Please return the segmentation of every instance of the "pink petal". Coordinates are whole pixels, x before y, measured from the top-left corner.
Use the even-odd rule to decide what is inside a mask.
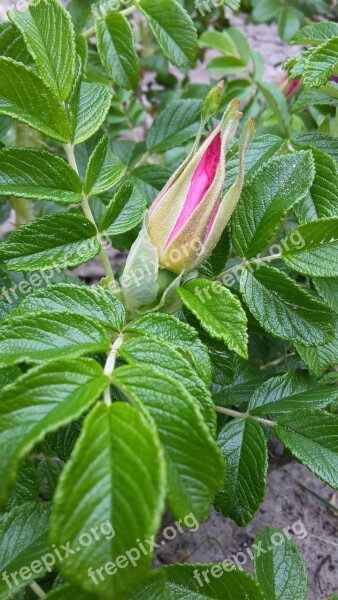
[[[169,237],[165,247],[166,248],[181,230],[187,221],[203,199],[214,180],[220,160],[221,154],[221,134],[219,133],[210,144],[202,158],[191,180],[189,191],[182,210]]]

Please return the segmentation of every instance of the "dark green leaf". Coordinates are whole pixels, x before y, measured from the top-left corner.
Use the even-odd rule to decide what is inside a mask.
[[[287,266],[302,274],[318,277],[338,277],[338,217],[334,217],[311,222],[300,226],[297,231],[302,243],[298,245],[290,244],[290,238],[286,238],[287,249],[284,247],[282,251],[282,257]]]
[[[110,12],[105,19],[96,20],[96,31],[98,48],[101,60],[109,76],[115,84],[125,88],[134,90],[137,88],[140,74],[140,65],[135,46],[133,33],[127,19],[121,14],[117,12]]]
[[[319,376],[323,374],[328,367],[335,366],[338,362],[338,316],[335,321],[334,332],[334,338],[327,343],[313,347],[306,347],[305,345],[297,344],[295,346],[302,359],[312,372]]]
[[[84,190],[87,196],[91,196],[96,194],[99,195],[115,186],[124,175],[126,171],[126,167],[112,151],[109,144],[108,138],[104,137],[98,144],[90,158],[87,169],[86,174]]]
[[[191,19],[185,10],[174,0],[161,0],[161,3],[157,3],[152,0],[140,0],[136,3],[146,17],[155,36],[164,53],[174,65],[184,68],[194,66],[196,58],[197,42],[197,36],[195,28]]]
[[[307,572],[303,559],[294,542],[288,538],[284,532],[270,527],[266,527],[259,532],[255,539],[254,564],[256,578],[264,593],[266,599],[273,600],[305,600],[307,597]]]
[[[232,219],[232,236],[234,245],[240,256],[248,258],[255,256],[266,247],[273,236],[284,215],[295,203],[305,196],[313,182],[315,171],[311,152],[301,152],[273,158],[265,165],[245,184],[238,204]]]
[[[317,148],[328,154],[338,163],[338,143],[337,138],[315,131],[309,131],[307,132],[301,133],[294,136],[292,142],[296,147],[305,148]]]
[[[313,183],[309,192],[301,202],[295,207],[295,211],[301,223],[303,223],[327,217],[333,217],[338,215],[338,183],[337,166],[334,160],[327,154],[317,149],[313,149],[312,152],[315,163],[315,177]]]
[[[220,433],[218,443],[227,467],[223,488],[217,495],[215,501],[215,508],[225,516],[234,520],[238,526],[245,527],[253,518],[255,513],[264,499],[268,461],[267,445],[264,433],[261,426],[252,420],[239,418],[227,423]]]
[[[317,345],[333,337],[333,315],[325,305],[316,300],[283,272],[265,265],[257,265],[244,270],[241,279],[241,290],[249,309],[265,330],[277,338],[300,343],[306,345]]]
[[[338,415],[331,414],[316,410],[305,410],[297,413],[293,413],[285,415],[279,418],[275,430],[276,434],[283,443],[299,461],[308,467],[316,475],[334,489],[338,489]]]
[[[110,236],[119,235],[131,230],[139,224],[144,214],[146,207],[144,200],[130,182],[126,182],[119,189],[114,196],[102,215],[99,227],[100,231]]]
[[[199,126],[202,104],[200,100],[189,99],[187,100],[177,100],[166,107],[155,119],[149,131],[147,138],[147,147],[150,152],[163,152],[181,145],[196,136]]]
[[[105,120],[111,104],[111,94],[108,87],[99,83],[90,83],[82,81],[82,75],[79,73],[71,96],[69,100],[69,110],[71,126],[71,140],[74,145],[80,144],[92,136],[101,126]]]

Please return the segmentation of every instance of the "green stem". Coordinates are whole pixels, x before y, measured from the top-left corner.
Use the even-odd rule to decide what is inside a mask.
[[[104,374],[110,378],[115,368],[116,359],[118,350],[123,342],[123,335],[122,332],[112,345],[111,350],[107,357],[106,363],[104,369]],[[108,407],[113,403],[112,402],[110,390],[110,382],[104,390],[104,401]]]
[[[87,39],[94,35],[96,33],[96,29],[95,25],[82,32],[83,36]],[[121,11],[119,11],[119,14],[126,16],[133,13],[138,8],[134,5],[131,6]]]
[[[42,599],[46,597],[46,593],[44,591],[36,582],[32,582],[29,587],[30,587],[32,591],[36,594],[37,597]]]
[[[216,412],[235,418],[249,418],[254,420],[264,425],[271,427],[275,427],[277,424],[276,422],[255,416],[248,413],[242,413],[234,410],[219,406],[215,407]]]
[[[247,260],[244,260],[242,263],[238,264],[231,268],[223,272],[214,278],[217,280],[221,280],[225,275],[230,274],[248,266],[252,264],[256,264],[269,263],[282,257],[282,253],[278,253],[264,257]]]
[[[113,283],[114,281],[114,275],[111,266],[109,258],[103,246],[101,238],[93,215],[88,201],[88,197],[83,192],[83,199],[81,204],[84,214],[89,221],[94,225],[97,232],[97,238],[101,246],[100,255],[101,262],[105,273],[105,276],[110,278]],[[79,174],[74,152],[74,147],[70,143],[66,143],[64,147],[67,158],[70,165],[79,176]]]

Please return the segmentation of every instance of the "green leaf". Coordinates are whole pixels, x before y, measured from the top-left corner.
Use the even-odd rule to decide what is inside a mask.
[[[292,113],[294,113],[304,109],[306,110],[312,106],[337,106],[338,102],[338,99],[333,97],[329,94],[318,90],[304,90],[297,98],[292,106]]]
[[[240,4],[241,0],[222,0],[222,4],[226,5],[234,11],[238,11],[240,7]]]
[[[288,244],[290,237],[285,240],[286,245],[282,251],[282,258],[287,266],[302,274],[318,277],[338,277],[338,217],[333,217],[312,222],[299,226],[297,231],[299,236],[302,241],[299,245]]]
[[[224,465],[217,447],[207,427],[195,402],[180,383],[150,367],[140,366],[125,366],[114,371],[111,381],[138,407],[142,408],[155,422],[161,442],[164,448],[168,472],[168,492],[171,509],[178,519],[192,512],[199,522],[207,516],[210,504],[221,485],[224,473]]]
[[[205,330],[210,336],[223,341],[229,348],[237,353],[244,358],[248,358],[248,348],[247,319],[246,314],[238,298],[231,293],[230,290],[215,282],[201,279],[189,281],[183,288],[179,288],[177,291],[183,303],[197,318]]]
[[[267,599],[272,600],[305,600],[307,597],[308,586],[307,585],[307,571],[302,557],[295,543],[287,537],[283,531],[270,527],[266,527],[259,532],[255,539],[254,564],[255,576],[263,591]]]
[[[328,342],[314,347],[307,347],[301,344],[295,344],[295,347],[304,362],[309,368],[313,372],[318,376],[322,375],[328,367],[335,366],[338,362],[338,316],[335,321],[334,332],[334,338]]]
[[[9,22],[0,22],[0,55],[6,57],[11,58],[16,61],[27,65],[32,62],[32,58],[28,52],[22,36],[20,32],[15,25]]]
[[[318,293],[323,299],[334,311],[334,312],[338,313],[338,279],[313,278],[313,282]]]
[[[283,41],[288,42],[295,32],[299,31],[300,21],[300,15],[298,10],[290,7],[281,7],[281,9],[278,18],[278,32],[280,37]]]
[[[0,350],[0,366],[12,365],[21,362],[37,362],[51,360],[68,356],[74,357],[93,352],[108,351],[110,347],[110,338],[102,326],[83,316],[74,314],[42,312],[38,315],[25,316],[12,318],[10,324],[0,327],[0,339],[2,343]]]
[[[60,267],[62,268],[79,266],[95,257],[100,252],[100,245],[96,237],[96,230],[93,224],[82,215],[71,213],[57,213],[40,218],[34,221],[29,221],[13,232],[9,236],[1,246],[0,253],[0,258],[9,270],[16,271],[29,271]]]
[[[319,385],[303,370],[296,370],[269,379],[256,389],[250,400],[249,407],[250,414],[257,415],[276,415],[309,408],[309,409],[324,408],[335,401],[338,396],[338,390],[333,387],[329,387],[324,385]]]
[[[2,453],[0,461],[2,475],[0,483],[0,499],[2,506],[7,499],[8,489],[14,481],[19,462],[37,443],[43,440],[47,433],[54,431],[76,419],[88,409],[100,395],[107,384],[108,379],[103,373],[102,369],[93,359],[83,359],[71,360],[67,359],[49,363],[32,369],[2,390],[0,409],[0,443],[6,446],[6,452]]]
[[[214,403],[210,393],[204,382],[197,374],[190,362],[169,344],[161,340],[153,338],[149,336],[140,336],[126,341],[120,349],[119,354],[130,364],[151,366],[182,383],[185,388],[194,399],[198,405],[207,424],[213,434],[216,432],[216,416]]]
[[[33,71],[22,64],[15,62],[9,58],[0,57],[0,114],[5,114],[31,126],[33,128],[56,140],[63,142],[67,142],[70,135],[69,125],[66,113],[64,108],[57,98],[52,94],[50,89],[46,85]],[[11,81],[12,85],[8,86],[8,81]]]
[[[301,223],[303,223],[327,217],[333,217],[338,215],[338,180],[337,167],[335,161],[327,154],[317,149],[313,149],[312,152],[315,163],[315,177],[310,190],[306,197],[295,207],[295,211]]]
[[[199,46],[205,47],[209,49],[215,49],[221,52],[226,55],[233,55],[235,51],[234,43],[226,30],[221,32],[212,30],[208,30],[203,32],[198,41]]]
[[[278,152],[284,143],[284,140],[280,136],[270,135],[266,135],[260,136],[253,140],[246,153],[245,160],[245,182],[254,175],[258,169]],[[226,189],[229,189],[236,179],[238,173],[240,161],[238,151],[227,158],[226,167]]]
[[[71,96],[69,100],[69,110],[71,126],[71,140],[74,145],[80,144],[95,134],[104,122],[111,105],[111,94],[109,88],[105,85],[98,83],[93,83],[83,82],[81,73],[79,73]]]
[[[235,56],[227,56],[225,57],[218,57],[214,58],[209,62],[207,67],[210,72],[214,74],[229,75],[236,74],[246,70],[247,65],[246,61],[243,61],[242,59]]]
[[[150,205],[158,194],[162,189],[170,177],[172,172],[168,167],[160,165],[149,165],[145,164],[133,170],[132,175],[135,185],[140,193],[147,201],[148,205]]]
[[[196,331],[189,325],[180,321],[171,315],[155,313],[153,314],[148,314],[132,322],[128,327],[126,331],[129,333],[134,333],[144,335],[150,335],[155,338],[168,342],[185,355],[189,357],[202,380],[208,385],[211,381],[212,369],[210,360],[207,349],[199,339]]]
[[[299,30],[293,37],[289,44],[297,44],[301,45],[310,44],[320,44],[334,36],[338,36],[338,24],[334,22],[319,22],[304,27]]]
[[[163,152],[181,145],[197,135],[199,124],[202,106],[201,100],[187,99],[189,100],[177,100],[165,108],[155,119],[148,133],[146,142],[148,151],[153,152]]]
[[[316,300],[283,272],[265,265],[257,265],[243,270],[240,286],[245,300],[251,312],[266,331],[275,337],[289,341],[298,342],[307,346],[319,344],[332,338],[333,332],[333,315],[326,306]]]
[[[80,203],[82,199],[82,184],[80,179],[73,169],[62,159],[52,153],[37,149],[29,148],[5,148],[0,151],[0,194],[7,196],[14,195],[18,197],[42,200],[48,200],[58,203],[65,204]]]
[[[52,516],[52,539],[59,547],[67,538],[73,547],[81,546],[81,552],[60,563],[59,567],[62,574],[71,582],[80,585],[83,590],[97,594],[106,599],[122,599],[146,578],[151,565],[152,550],[145,554],[137,548],[139,554],[137,562],[133,551],[139,540],[153,539],[160,524],[161,514],[164,508],[165,478],[164,463],[160,445],[154,428],[136,409],[124,403],[115,403],[110,407],[100,402],[85,420],[82,433],[74,452],[62,474],[54,501],[55,505]],[[93,527],[98,534],[94,547],[81,542],[83,532],[93,532]],[[104,566],[110,568],[103,581],[91,578],[90,573],[97,577],[95,570]],[[94,503],[92,495],[94,489],[95,493]]]
[[[125,323],[126,319],[126,313],[123,305],[113,293],[99,286],[80,286],[72,284],[62,283],[58,283],[47,286],[46,288],[36,290],[29,294],[11,314],[9,318],[43,312],[65,312],[88,317],[113,330],[120,331]]]
[[[171,565],[154,570],[146,586],[132,595],[130,600],[180,600],[184,599],[195,600],[219,599],[226,600],[266,600],[257,582],[244,571],[236,570],[231,560],[225,559],[222,563],[208,564],[179,564]]]
[[[75,71],[75,36],[70,15],[58,0],[42,0],[23,12],[18,10],[9,12],[10,18],[21,32],[26,45],[36,64],[39,74],[45,83],[52,89],[54,94],[62,101],[66,100],[71,92]]]
[[[305,196],[312,184],[315,175],[313,159],[311,152],[300,151],[292,154],[272,158],[245,184],[238,204],[232,218],[232,239],[236,250],[241,257],[251,258],[255,256],[265,248],[273,236],[284,215],[295,203]]]
[[[130,182],[126,182],[118,190],[106,208],[101,218],[99,226],[99,230],[110,236],[118,235],[129,231],[138,225],[142,219],[146,208],[144,200]]]
[[[125,174],[127,168],[112,151],[107,137],[103,137],[102,139],[96,147],[89,161],[86,173],[84,189],[86,195],[91,196],[96,194],[99,195],[115,186]]]
[[[306,60],[303,76],[303,81],[305,89],[308,89],[312,87],[319,87],[326,84],[338,62],[338,37],[334,37],[314,49],[309,55]]]
[[[318,477],[334,489],[338,489],[338,415],[326,413],[319,410],[306,410],[285,415],[279,418],[274,432],[286,447],[302,463],[306,466]]]
[[[21,374],[21,373],[20,369],[16,366],[15,366],[8,368],[8,367],[0,369],[0,389],[15,381]]]
[[[47,570],[40,559],[50,551],[48,540],[50,511],[50,505],[46,503],[39,503],[31,502],[16,507],[1,518],[0,523],[0,533],[2,548],[0,567],[2,574],[7,574],[12,593],[17,593],[19,589],[27,586],[28,582],[38,578]],[[9,596],[9,589],[3,577],[0,581],[0,600],[8,600]],[[16,584],[10,574],[18,575]],[[34,572],[28,566],[34,562]],[[25,578],[20,576],[21,568]]]
[[[237,418],[226,424],[219,434],[218,443],[227,467],[223,488],[217,495],[215,501],[215,508],[225,516],[234,520],[238,526],[244,527],[251,521],[264,499],[268,462],[267,444],[262,427],[252,420]]]
[[[197,34],[193,23],[187,12],[174,0],[162,0],[161,3],[154,3],[153,0],[138,0],[137,5],[146,17],[153,32],[163,52],[172,63],[178,67],[186,68],[194,66],[196,58],[197,44]]]
[[[338,163],[338,148],[337,139],[333,137],[326,134],[314,131],[308,131],[295,135],[291,142],[297,147],[304,148],[317,148],[328,154]]]
[[[273,83],[263,82],[261,81],[257,83],[258,88],[263,95],[282,129],[287,132],[289,128],[290,116],[286,98],[282,91]]]
[[[46,596],[46,600],[74,600],[75,597],[78,600],[93,600],[92,594],[88,594],[77,587],[70,584],[65,584],[51,590]]]
[[[105,19],[96,20],[96,32],[98,49],[101,61],[112,81],[117,85],[127,89],[136,90],[138,85],[140,74],[140,65],[135,46],[134,37],[132,30],[128,21],[125,16],[117,12],[110,12]]]

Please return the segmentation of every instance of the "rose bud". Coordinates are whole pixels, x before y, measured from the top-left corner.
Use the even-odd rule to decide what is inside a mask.
[[[226,171],[226,152],[230,142],[235,134],[242,115],[239,111],[239,100],[233,100],[224,115],[221,122],[211,133],[201,145],[199,149],[195,149],[173,175],[148,211],[145,220],[145,226],[152,244],[157,248],[160,266],[176,273],[189,272],[208,257],[214,248],[236,205],[241,191],[243,175],[239,184],[238,180],[222,200]],[[246,150],[252,138],[254,127],[251,119],[245,129],[241,146]]]

